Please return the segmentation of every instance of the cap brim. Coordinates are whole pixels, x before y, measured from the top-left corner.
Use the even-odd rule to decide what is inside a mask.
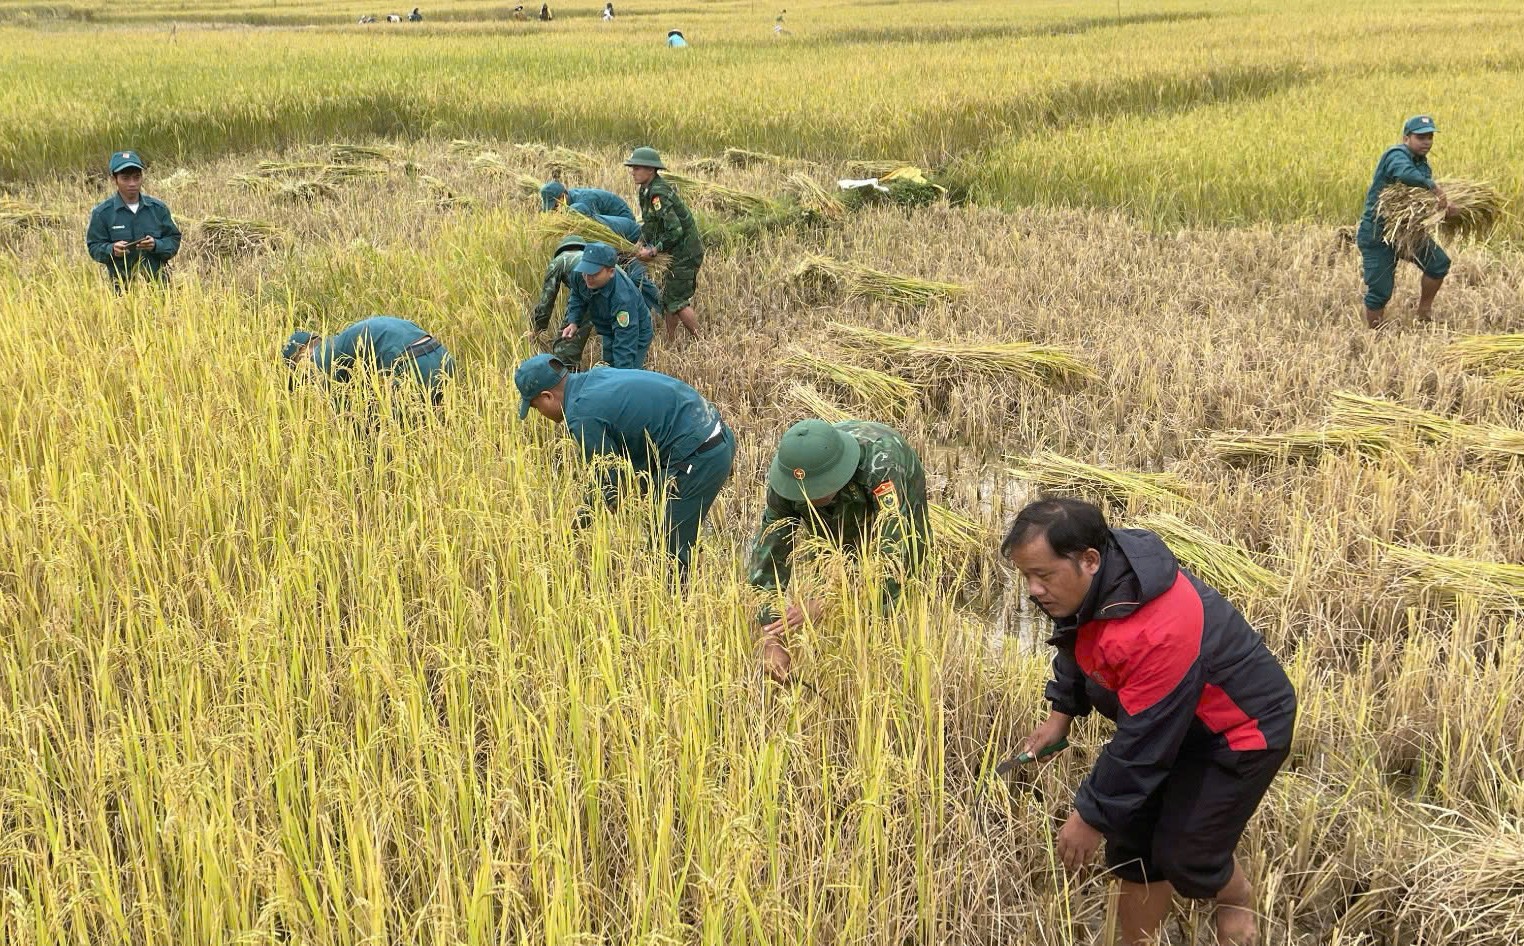
[[[531,407],[532,396],[521,396],[521,402],[519,410],[519,416],[520,420],[526,419]]]
[[[838,492],[850,482],[861,460],[861,446],[854,436],[838,430],[838,435],[842,438],[844,448],[842,456],[832,468],[817,475],[800,480],[793,475],[793,471],[780,466],[775,453],[767,475],[769,487],[785,499],[806,502]]]
[[[113,174],[132,169],[143,170],[143,166],[141,164],[133,163],[128,163],[114,167],[111,172]]]
[[[589,262],[585,257],[574,266],[574,273],[585,275],[597,273],[605,267],[595,262]]]

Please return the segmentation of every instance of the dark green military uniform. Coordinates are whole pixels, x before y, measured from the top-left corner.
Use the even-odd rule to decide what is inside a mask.
[[[1363,302],[1367,310],[1379,311],[1385,308],[1394,291],[1397,257],[1395,249],[1382,239],[1384,224],[1377,212],[1381,193],[1393,183],[1433,190],[1435,186],[1427,157],[1417,155],[1402,143],[1387,148],[1379,160],[1369,187],[1357,233],[1357,244],[1362,255],[1362,277],[1368,288]],[[1446,252],[1431,240],[1425,240],[1413,260],[1427,277],[1443,280],[1447,275],[1452,264]],[[1433,133],[1434,125],[1429,116],[1415,116],[1404,125],[1404,137],[1410,134]]]
[[[900,433],[880,423],[850,419],[831,426],[852,436],[862,448],[856,469],[829,505],[812,508],[808,502],[786,498],[769,486],[760,526],[754,538],[747,569],[749,584],[765,591],[785,591],[792,576],[791,560],[796,529],[802,526],[811,533],[828,535],[844,549],[860,553],[865,549],[896,559],[899,568],[884,582],[888,605],[898,598],[902,579],[916,572],[931,538],[924,471],[915,451]],[[777,618],[770,608],[759,617],[764,624]]]
[[[92,258],[106,267],[115,286],[120,289],[134,276],[139,275],[154,281],[164,282],[166,276],[164,267],[178,252],[182,233],[175,223],[168,207],[161,201],[146,194],[140,195],[138,210],[133,212],[118,193],[92,208],[86,236],[87,245]],[[112,255],[112,244],[123,240],[134,244],[145,236],[152,236],[156,243],[151,251],[131,247],[123,258]]]
[[[691,305],[696,287],[696,278],[703,261],[704,251],[700,232],[695,219],[672,185],[658,175],[652,181],[640,187],[638,195],[641,214],[641,242],[647,247],[672,255],[662,287],[660,307],[662,315],[673,314]]]

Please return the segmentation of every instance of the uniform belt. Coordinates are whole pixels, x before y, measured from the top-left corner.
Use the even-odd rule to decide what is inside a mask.
[[[407,345],[402,356],[416,359],[432,353],[443,347],[441,343],[431,335],[426,335]]]
[[[670,472],[677,475],[686,475],[692,472],[694,458],[724,442],[725,438],[725,430],[723,421],[717,421],[714,429],[708,438],[685,459],[670,468]]]
[[[701,454],[717,446],[724,441],[724,429],[723,422],[719,421],[716,425],[712,433],[693,453],[694,456]]]

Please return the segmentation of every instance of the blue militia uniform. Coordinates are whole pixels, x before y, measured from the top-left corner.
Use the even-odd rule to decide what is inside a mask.
[[[1382,191],[1391,184],[1398,183],[1432,190],[1434,186],[1431,169],[1426,157],[1415,156],[1403,143],[1386,149],[1379,160],[1366,198],[1364,210],[1357,233],[1357,241],[1362,257],[1362,275],[1367,287],[1364,305],[1368,310],[1383,310],[1393,294],[1397,258],[1394,248],[1381,239],[1382,222],[1377,215],[1377,205]],[[1430,239],[1413,260],[1430,278],[1442,279],[1448,274],[1451,264],[1448,255]]]

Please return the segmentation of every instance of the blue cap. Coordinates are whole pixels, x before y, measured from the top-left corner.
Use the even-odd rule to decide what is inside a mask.
[[[114,175],[126,169],[135,168],[142,170],[144,166],[138,154],[134,151],[127,150],[113,153],[110,158],[109,167],[110,173]]]
[[[567,188],[559,180],[551,180],[543,185],[540,189],[540,194],[542,201],[542,209],[547,211],[553,209],[559,199],[568,193]]]
[[[530,409],[530,401],[540,393],[553,389],[567,373],[565,367],[550,354],[541,354],[523,361],[516,370],[514,380],[516,386],[521,395],[521,402],[519,414],[520,419],[525,418]]]
[[[1417,115],[1408,119],[1403,126],[1403,135],[1422,134],[1431,134],[1437,130],[1432,117],[1428,115]]]
[[[295,330],[288,338],[282,350],[282,358],[288,362],[292,362],[297,352],[306,344],[316,337],[314,333],[304,330]]]
[[[617,266],[617,255],[613,247],[605,243],[599,242],[587,243],[584,249],[582,259],[574,268],[574,272],[581,274],[590,274],[598,272],[604,268]]]

